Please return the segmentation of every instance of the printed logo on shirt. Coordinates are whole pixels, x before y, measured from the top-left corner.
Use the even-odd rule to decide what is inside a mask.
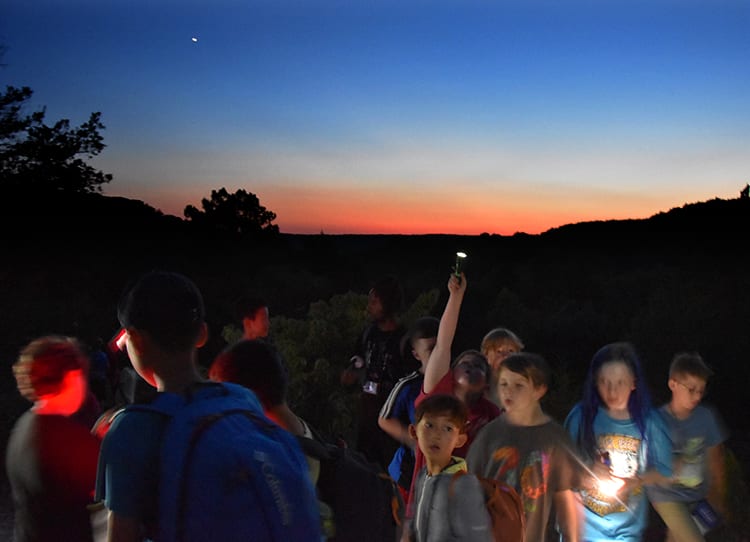
[[[694,488],[700,486],[703,481],[703,474],[702,470],[704,458],[703,452],[704,446],[704,437],[694,437],[687,440],[677,460],[675,461],[674,476],[678,484],[688,488]]]
[[[506,446],[498,449],[491,456],[494,463],[492,471],[494,479],[503,481],[517,490],[523,502],[525,513],[530,514],[536,511],[539,499],[547,493],[547,482],[549,471],[549,455],[543,451],[537,450],[530,453],[521,464],[519,451],[515,448]]]
[[[631,436],[607,434],[599,436],[598,441],[599,449],[602,454],[608,453],[611,464],[612,475],[626,479],[635,477],[639,469],[639,452],[641,445],[641,439]],[[629,495],[620,493],[612,496],[596,489],[581,492],[584,505],[589,509],[601,516],[626,511]],[[639,485],[631,494],[638,495],[643,491]]]

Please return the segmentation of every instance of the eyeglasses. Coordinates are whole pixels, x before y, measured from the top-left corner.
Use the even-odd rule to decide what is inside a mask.
[[[706,391],[705,388],[691,387],[690,387],[683,383],[679,381],[676,381],[679,385],[683,387],[690,395],[697,395],[700,397],[704,396]]]

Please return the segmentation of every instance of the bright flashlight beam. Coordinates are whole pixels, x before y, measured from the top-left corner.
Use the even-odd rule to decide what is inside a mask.
[[[610,497],[616,497],[617,493],[621,489],[625,482],[619,478],[612,478],[608,480],[598,480],[598,488],[601,493]]]
[[[597,486],[601,493],[610,497],[614,497],[631,515],[634,515],[632,510],[617,495],[617,493],[624,484],[624,480],[617,478],[605,480],[601,480],[573,451],[566,447],[565,447],[568,452],[575,460],[590,476],[596,480]],[[608,492],[612,490],[612,494]],[[614,488],[615,484],[618,487]]]

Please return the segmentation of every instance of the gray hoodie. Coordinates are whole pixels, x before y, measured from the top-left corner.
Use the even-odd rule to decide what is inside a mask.
[[[454,473],[467,470],[465,460],[454,456],[451,464],[438,475],[428,475],[425,466],[417,476],[414,498],[414,516],[411,525],[411,540],[418,542],[453,542],[457,541],[476,542],[493,542],[491,518],[486,508],[484,491],[475,475],[469,474],[457,478],[451,487]]]

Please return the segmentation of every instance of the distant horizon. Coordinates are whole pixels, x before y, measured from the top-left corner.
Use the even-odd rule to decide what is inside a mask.
[[[726,201],[740,198],[740,189],[735,197],[724,197],[717,195],[700,201],[686,201],[672,206],[666,209],[660,209],[646,216],[638,217],[633,216],[601,218],[586,220],[581,220],[554,225],[542,230],[534,232],[522,231],[516,231],[512,233],[502,233],[487,231],[474,233],[438,232],[434,231],[424,232],[403,232],[355,231],[326,231],[322,230],[312,231],[289,231],[280,226],[275,219],[273,223],[279,226],[279,233],[293,235],[320,235],[321,233],[331,235],[402,235],[406,236],[415,235],[475,236],[488,235],[512,236],[517,234],[538,235],[550,230],[572,225],[597,222],[639,220],[645,220],[662,213],[687,206],[718,200]],[[176,217],[185,220],[183,213],[169,213],[137,198],[130,198],[103,193],[102,195],[112,197],[122,197],[139,201],[146,204],[164,214]],[[199,203],[196,207],[202,210]]]
[[[745,0],[568,0],[562,3],[545,0],[381,0],[374,2],[331,0],[160,0],[6,0],[0,4],[0,43],[4,48],[1,83],[32,88],[31,109],[45,107],[49,124],[66,117],[74,127],[100,111],[106,149],[90,163],[114,177],[104,193],[141,200],[179,218],[186,204],[198,207],[214,188],[245,189],[257,195],[262,205],[275,212],[280,229],[292,233],[430,234],[538,233],[570,223],[647,217],[685,202],[735,194],[750,174],[750,71],[748,67],[750,3]]]

